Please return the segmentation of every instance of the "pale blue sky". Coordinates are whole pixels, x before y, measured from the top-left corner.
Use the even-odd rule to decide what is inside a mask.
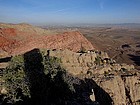
[[[74,23],[97,23],[101,24],[108,23],[140,23],[140,0],[0,0],[0,22],[20,23],[23,22],[32,23],[49,24],[54,23],[58,24],[69,23],[73,24]]]

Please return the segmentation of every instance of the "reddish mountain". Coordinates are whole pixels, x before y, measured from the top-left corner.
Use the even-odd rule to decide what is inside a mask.
[[[15,38],[16,34],[14,30],[9,28],[10,29],[4,29],[0,28],[0,50],[7,51],[11,48],[15,46],[15,45],[19,43],[12,37],[14,36]]]
[[[90,50],[94,49],[91,43],[78,31],[74,31],[72,32],[66,32],[62,34],[54,35],[50,36],[46,36],[44,41],[45,43],[46,46],[47,44],[47,48],[52,49],[68,49],[72,51],[75,51],[76,52],[80,50],[81,46],[88,50]]]
[[[30,50],[34,48],[38,48],[55,49],[69,49],[69,50],[77,52],[78,51],[81,49],[81,46],[88,50],[91,50],[95,48],[92,45],[79,31],[65,32],[61,34],[56,34],[55,32],[48,30],[43,29],[26,24],[20,24],[16,25],[10,24],[0,24],[0,50],[3,50],[9,53],[9,55],[14,55],[23,53]]]

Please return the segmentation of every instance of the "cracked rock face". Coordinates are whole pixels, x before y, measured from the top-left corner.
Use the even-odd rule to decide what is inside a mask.
[[[140,82],[139,78],[135,76],[136,77],[126,77],[124,80],[125,84],[125,88],[127,93],[126,95],[128,95],[126,97],[128,101],[127,100],[127,104],[131,104],[138,105],[140,104]]]
[[[114,102],[114,105],[138,105],[140,104],[139,99],[140,101],[140,84],[139,77],[136,76],[126,77],[121,78],[120,76],[115,76],[115,77],[111,79],[98,82],[101,87],[108,93],[109,93],[112,98]]]
[[[115,105],[139,105],[140,103],[140,80],[139,71],[136,71],[133,66],[133,65],[122,64],[118,64],[115,62],[112,63],[111,61],[113,61],[111,59],[105,62],[103,62],[106,57],[109,59],[109,58],[105,53],[104,56],[99,52],[95,51],[86,53],[75,53],[71,51],[67,50],[56,50],[54,51],[50,50],[49,55],[50,56],[54,56],[60,58],[62,62],[62,66],[70,73],[81,78],[91,78],[104,90],[109,94],[113,101],[112,104]],[[96,98],[97,96],[92,95],[90,96],[91,100],[96,100]],[[98,57],[102,61],[98,64],[99,63],[95,63]],[[101,96],[100,96],[100,97],[104,98]]]

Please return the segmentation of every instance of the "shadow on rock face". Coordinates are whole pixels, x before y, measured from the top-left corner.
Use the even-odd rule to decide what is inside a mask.
[[[25,96],[22,94],[22,90],[20,89],[16,90],[18,91],[17,97],[22,97],[23,101],[19,101],[12,105],[15,105],[61,105],[112,105],[112,100],[110,96],[100,87],[96,84],[96,82],[91,79],[80,80],[80,79],[66,72],[64,72],[65,70],[60,67],[55,68],[56,72],[55,71],[55,76],[52,77],[53,70],[51,70],[53,65],[51,64],[52,62],[47,61],[50,71],[49,70],[47,74],[46,73],[45,71],[47,70],[44,65],[44,57],[46,61],[50,59],[49,55],[43,56],[42,55],[39,49],[35,49],[33,50],[28,52],[24,54],[24,70],[28,84],[30,92],[31,97],[30,98]],[[92,102],[90,98],[90,95],[93,94],[92,91],[93,89],[94,91],[95,98],[98,103],[99,104],[95,104],[95,102]],[[8,104],[2,104],[5,105],[10,105]]]
[[[12,57],[8,57],[4,58],[0,58],[0,63],[6,62],[10,61]]]
[[[79,101],[82,101],[86,99],[90,101],[91,101],[89,97],[92,93],[91,89],[92,90],[93,88],[94,91],[95,99],[99,104],[100,105],[112,105],[113,100],[111,98],[108,93],[104,91],[101,87],[97,85],[95,81],[91,79],[85,79],[85,81],[81,81],[81,84],[79,85],[75,85],[75,90],[76,88],[77,95],[80,95],[77,97],[81,97]]]
[[[129,58],[134,61],[134,63],[138,66],[140,66],[140,56],[128,54],[130,55],[127,55],[131,57]]]
[[[64,81],[62,75],[63,77],[63,72],[60,70],[58,70],[57,74],[56,75],[52,80],[51,75],[51,73],[45,74],[44,71],[44,65],[42,64],[43,60],[42,56],[39,50],[37,49],[35,49],[29,52],[24,54],[25,72],[27,76],[29,81],[31,98],[31,103],[35,105],[65,105],[65,101],[69,100],[72,94],[68,86]],[[56,69],[61,69],[62,68],[58,68]]]
[[[39,50],[40,49],[35,49],[31,51],[24,54],[24,58],[25,72],[27,76],[29,84],[30,91],[31,97],[31,101],[35,103],[36,104],[42,104],[44,103],[43,100],[44,97],[42,96],[44,96],[43,87],[47,87],[45,85],[45,79],[44,68],[42,63],[43,59]]]

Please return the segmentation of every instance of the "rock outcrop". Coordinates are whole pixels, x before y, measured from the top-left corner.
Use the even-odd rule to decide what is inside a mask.
[[[91,102],[94,105],[139,105],[140,103],[140,93],[139,95],[140,89],[140,72],[136,70],[135,69],[133,65],[119,64],[117,64],[114,60],[110,59],[106,53],[101,51],[94,51],[96,50],[89,51],[82,53],[77,53],[67,50],[58,50],[54,49],[56,50],[43,50],[42,52],[45,58],[45,59],[54,58],[56,58],[49,62],[51,62],[56,59],[57,61],[58,59],[61,66],[69,75],[68,75],[64,77],[67,81],[71,87],[74,92],[76,100],[77,102],[77,94],[83,101],[79,103]],[[43,66],[42,63],[43,58],[36,57],[33,52],[29,54],[27,58],[28,58],[33,60],[34,64],[26,62],[28,65],[32,65],[31,67],[34,68],[37,73],[39,73],[38,69],[40,69],[35,61],[42,60],[38,62]],[[5,87],[2,87],[0,90],[1,93],[6,93],[7,91]],[[60,69],[59,65],[55,65],[54,69]],[[30,72],[33,70],[33,71],[35,71],[29,67],[30,68],[28,68]],[[35,75],[42,75],[42,73],[38,74]],[[91,105],[87,103],[86,105]],[[34,59],[32,59],[33,55]],[[35,68],[33,67],[37,67],[37,69]],[[42,77],[38,77],[38,79],[40,78]],[[35,78],[37,77],[32,76]],[[34,66],[35,63],[36,66]],[[33,54],[32,56],[30,55]],[[46,66],[42,67],[43,68]]]
[[[62,67],[63,67],[70,73],[82,79],[87,78],[91,78],[101,87],[109,94],[113,101],[112,104],[115,105],[139,105],[140,103],[140,72],[136,70],[135,69],[133,65],[122,64],[118,64],[113,60],[109,58],[105,52],[94,51],[90,51],[86,53],[75,53],[68,50],[56,50],[54,51],[50,50],[49,52],[49,56],[53,56],[61,59]],[[91,100],[94,100],[94,96],[92,94],[91,96]]]

